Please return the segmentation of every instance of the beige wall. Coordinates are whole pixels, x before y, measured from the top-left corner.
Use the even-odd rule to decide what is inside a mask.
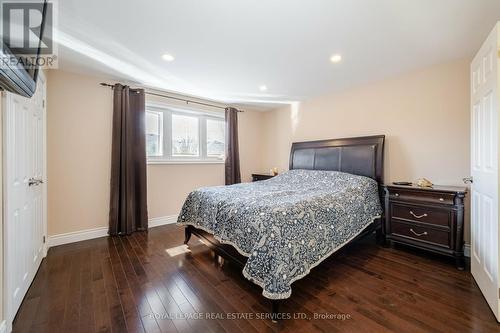
[[[48,207],[48,236],[52,235],[106,226],[109,206],[110,153],[112,102],[112,91],[98,85],[99,79],[52,70],[48,74],[47,101],[47,173]]]
[[[469,174],[469,60],[462,60],[438,65],[425,69],[349,90],[345,92],[324,96],[266,113],[265,118],[267,150],[263,160],[263,167],[267,169],[276,166],[283,170],[287,170],[291,142],[298,141],[382,134],[386,134],[385,167],[385,181],[410,180],[425,177],[437,184],[463,185],[461,179]],[[466,239],[468,239],[468,226],[467,217]]]
[[[110,89],[99,86],[99,83],[106,79],[56,70],[51,70],[48,75],[47,110],[48,190],[48,234],[53,235],[107,226],[108,220],[112,114],[112,93]],[[174,215],[178,213],[187,193],[196,187],[224,184],[224,166],[220,164],[191,164],[187,165],[148,165],[148,209],[150,218]],[[251,172],[260,171],[261,157],[259,153],[262,146],[261,121],[263,114],[255,111],[248,111],[241,114],[239,119],[240,141],[240,155],[243,181],[249,181]]]
[[[224,164],[208,164],[204,165],[192,164],[180,165],[148,165],[148,211],[149,217],[157,217],[174,215],[178,214],[187,195],[190,191],[198,187],[224,184]]]

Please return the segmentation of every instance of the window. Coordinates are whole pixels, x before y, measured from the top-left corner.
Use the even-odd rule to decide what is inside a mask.
[[[223,114],[218,114],[206,113],[154,105],[146,105],[146,147],[148,162],[152,163],[199,162],[222,162],[224,159],[225,145],[225,124]]]
[[[207,147],[207,156],[213,157],[217,157],[223,159],[225,150],[225,125],[224,121],[213,119],[206,119]]]
[[[147,156],[162,156],[163,146],[163,113],[154,111],[146,111],[146,146]]]

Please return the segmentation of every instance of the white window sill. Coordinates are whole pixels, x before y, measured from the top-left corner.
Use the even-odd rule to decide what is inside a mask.
[[[193,164],[224,164],[224,160],[157,160],[151,159],[153,160],[147,160],[147,164],[150,165],[164,165],[162,164],[168,165],[172,165]]]

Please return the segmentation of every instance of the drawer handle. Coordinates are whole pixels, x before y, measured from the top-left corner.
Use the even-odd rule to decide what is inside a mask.
[[[439,201],[443,202],[444,200],[444,198],[439,198]]]
[[[399,197],[399,194],[397,193],[394,194],[396,195],[394,196]]]
[[[417,215],[412,211],[410,211],[410,214],[414,217],[418,219],[425,217],[429,216],[425,213],[421,215]]]
[[[411,227],[410,230],[415,236],[420,236],[418,237],[423,236],[424,236],[428,234],[427,232],[419,233],[415,232]]]

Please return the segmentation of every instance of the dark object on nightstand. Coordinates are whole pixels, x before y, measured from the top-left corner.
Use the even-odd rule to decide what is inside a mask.
[[[252,180],[253,182],[257,181],[266,180],[274,177],[273,175],[267,174],[252,174]]]
[[[409,186],[413,185],[412,182],[402,181],[398,181],[400,182],[393,182],[393,185],[400,185]]]
[[[400,243],[442,254],[456,258],[456,268],[462,271],[465,267],[463,248],[464,200],[467,191],[465,187],[434,186],[430,188],[424,188],[413,186],[385,185],[385,195],[385,238],[390,242]]]

